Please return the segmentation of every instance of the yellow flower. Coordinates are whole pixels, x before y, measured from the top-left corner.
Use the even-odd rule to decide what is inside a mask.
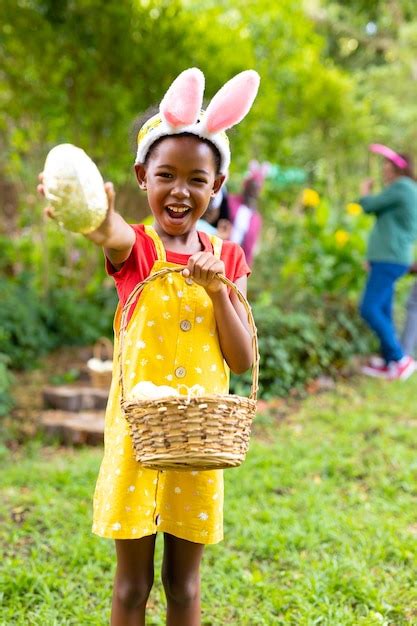
[[[353,216],[357,216],[362,213],[362,208],[360,204],[351,202],[346,205],[346,210],[348,214]]]
[[[340,247],[342,247],[346,244],[350,237],[349,233],[347,231],[340,229],[338,229],[335,233],[334,238],[335,236],[336,244]]]
[[[302,204],[307,207],[317,207],[320,203],[320,197],[318,193],[314,190],[309,188],[305,188],[302,193]]]

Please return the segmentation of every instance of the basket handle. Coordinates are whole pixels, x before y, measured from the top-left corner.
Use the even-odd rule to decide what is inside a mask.
[[[125,398],[125,393],[123,375],[123,352],[125,331],[129,312],[132,305],[146,285],[170,273],[182,273],[185,267],[178,267],[176,268],[164,268],[150,275],[145,279],[136,285],[126,301],[122,311],[121,321],[119,335],[119,363],[120,371],[119,378],[121,389],[121,401],[124,402]],[[257,332],[251,308],[247,300],[235,284],[222,274],[217,274],[218,278],[234,292],[246,310],[248,320],[252,333],[252,350],[253,354],[252,373],[251,392],[249,398],[256,401],[257,397],[259,376],[259,356]]]
[[[93,357],[103,361],[102,357],[103,353],[108,360],[112,360],[113,356],[113,345],[111,341],[106,337],[99,337],[93,347]]]

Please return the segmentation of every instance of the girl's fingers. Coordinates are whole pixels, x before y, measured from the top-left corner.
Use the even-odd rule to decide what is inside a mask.
[[[37,184],[37,190],[39,194],[45,196],[45,190],[43,184],[39,184],[38,186]]]
[[[115,192],[114,188],[113,183],[109,182],[104,183],[104,187],[108,202],[108,208],[111,212],[112,211],[114,210],[115,198]]]
[[[41,172],[38,175],[38,179],[42,184],[44,179],[44,174],[45,173]]]
[[[54,219],[55,219],[55,216],[53,208],[48,206],[44,208],[44,215],[49,218]]]
[[[195,275],[195,268],[199,261],[201,257],[204,253],[202,251],[191,256],[188,261],[187,267],[190,273],[190,275]]]
[[[200,252],[191,256],[186,267],[182,272],[185,277],[191,276],[196,282],[206,287],[214,280],[216,280],[216,275],[220,273],[224,274],[225,270],[224,263],[214,257],[212,253],[206,252]]]
[[[201,279],[208,283],[212,281],[216,273],[217,262],[215,259],[213,264],[213,258],[207,258],[205,262],[201,267],[200,273]]]

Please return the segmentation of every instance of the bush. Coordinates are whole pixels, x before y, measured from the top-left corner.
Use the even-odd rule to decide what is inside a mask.
[[[45,319],[47,312],[45,305],[34,290],[29,275],[24,275],[16,280],[0,279],[0,300],[2,304],[0,308],[0,353],[7,354],[10,360],[10,367],[18,369],[26,369],[33,365],[41,355],[45,353],[53,347],[53,338],[48,334],[45,324]]]
[[[363,325],[352,305],[346,302],[343,309],[340,302],[328,299],[322,300],[306,300],[298,312],[285,312],[275,303],[266,301],[255,303],[253,309],[258,331],[259,347],[261,358],[260,364],[259,393],[261,397],[284,396],[292,389],[301,389],[309,381],[325,373],[333,374],[346,364],[353,355],[369,353],[374,338]],[[234,392],[247,394],[250,381],[250,372],[239,378],[233,377],[232,385]]]
[[[65,345],[81,345],[92,343],[102,335],[110,336],[112,331],[112,318],[115,310],[116,298],[115,290],[103,288],[82,294],[74,289],[53,289],[46,296],[41,296],[34,290],[30,275],[23,275],[18,279],[0,279],[0,300],[3,304],[0,308],[0,352],[8,355],[10,368],[15,369],[27,369],[36,365],[39,358],[54,348]]]
[[[47,298],[48,305],[47,310],[46,329],[53,342],[54,347],[69,345],[85,345],[93,343],[101,336],[112,336],[112,321],[117,302],[116,290],[112,287],[107,289],[103,287],[91,293],[80,293],[74,289],[56,290],[50,292]]]
[[[10,359],[4,354],[0,353],[0,417],[4,417],[13,406],[13,402],[12,398],[10,394],[10,390],[12,383],[12,376],[9,371],[7,365]]]

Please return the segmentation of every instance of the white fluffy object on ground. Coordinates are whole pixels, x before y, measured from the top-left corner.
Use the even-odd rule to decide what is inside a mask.
[[[82,149],[70,144],[60,144],[52,149],[48,154],[45,162],[43,183],[45,191],[45,195],[53,209],[54,216],[60,225],[70,231],[85,234],[91,232],[100,226],[106,216],[108,206],[103,179],[97,167],[87,154]]]
[[[110,360],[103,360],[96,358],[90,358],[87,363],[88,368],[93,371],[100,373],[111,372],[113,367],[113,362]]]

